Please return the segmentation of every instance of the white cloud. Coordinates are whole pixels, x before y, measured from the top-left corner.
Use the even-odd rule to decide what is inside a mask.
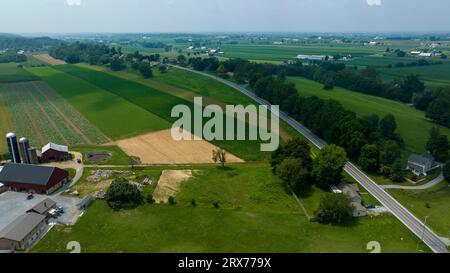
[[[371,6],[381,6],[382,2],[382,0],[366,0],[368,5]]]
[[[66,0],[67,5],[72,6],[80,6],[81,4],[81,0]]]

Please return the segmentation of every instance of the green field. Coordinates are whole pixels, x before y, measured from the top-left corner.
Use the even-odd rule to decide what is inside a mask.
[[[175,197],[177,204],[173,206],[165,204],[144,204],[133,210],[112,211],[104,201],[95,201],[93,205],[74,227],[56,227],[34,248],[32,252],[66,252],[66,244],[70,241],[80,241],[82,252],[368,252],[365,245],[370,241],[380,241],[382,252],[416,252],[417,238],[392,216],[367,217],[358,219],[353,223],[345,226],[324,225],[308,222],[292,197],[284,191],[279,180],[272,174],[267,164],[248,164],[244,166],[234,165],[225,170],[213,167],[200,168],[200,172],[192,179],[182,184],[180,193]],[[197,201],[197,207],[192,207],[190,203],[193,198]],[[213,202],[219,202],[220,208],[213,208]]]
[[[333,99],[339,101],[345,108],[354,112],[361,117],[365,115],[378,114],[381,118],[388,114],[393,114],[397,122],[397,133],[404,139],[407,152],[424,153],[429,131],[433,127],[438,125],[426,119],[423,112],[405,104],[391,100],[359,93],[336,87],[330,91],[323,90],[322,85],[316,82],[301,78],[289,78],[289,80],[295,83],[301,96],[315,96],[326,99]],[[441,132],[450,137],[450,129],[440,126]]]
[[[402,78],[412,73],[420,75],[421,80],[425,82],[428,86],[435,86],[450,85],[450,61],[440,65],[434,65],[413,67],[393,68],[385,68],[381,70],[381,75],[384,80],[390,80],[396,78]]]
[[[19,64],[13,63],[10,63],[6,64],[0,64],[0,83],[22,82],[23,81],[33,81],[38,80],[38,78],[24,69],[25,68],[20,68],[16,66]]]
[[[12,131],[13,128],[10,116],[3,97],[0,91],[0,135],[1,137],[5,136],[8,132]],[[0,141],[0,160],[2,159],[4,154],[8,152],[7,146],[5,141]]]
[[[42,82],[23,82],[19,83],[0,84],[0,94],[3,98],[6,109],[14,126],[14,130],[18,135],[27,137],[32,145],[39,147],[49,142],[71,145],[82,144],[101,144],[109,141],[107,137],[105,136],[60,96],[53,90]]]
[[[427,223],[431,228],[442,236],[449,237],[450,233],[450,215],[449,211],[450,195],[450,186],[448,182],[443,182],[429,189],[423,190],[388,190],[388,192],[407,208],[410,211],[423,221],[427,216]]]
[[[222,57],[231,58],[241,58],[251,60],[282,61],[292,59],[301,54],[333,55],[338,54],[346,55],[351,54],[356,57],[366,56],[381,52],[386,49],[379,47],[365,47],[357,45],[344,45],[322,44],[289,45],[257,44],[244,43],[240,44],[223,44],[220,49],[226,53]]]
[[[57,68],[63,71],[97,86],[121,97],[165,120],[168,122],[174,122],[177,118],[171,118],[171,109],[177,105],[185,105],[193,110],[193,104],[192,97],[187,97],[183,88],[188,88],[188,93],[201,95],[200,91],[202,86],[211,83],[212,87],[207,88],[212,94],[207,94],[217,102],[224,98],[231,102],[235,97],[247,103],[252,105],[251,101],[247,99],[231,88],[226,88],[222,85],[209,81],[202,83],[207,77],[196,77],[194,82],[200,85],[195,89],[190,89],[188,84],[181,88],[176,88],[177,86],[166,84],[157,86],[157,90],[154,85],[139,81],[131,75],[125,77],[123,72],[117,76],[116,73],[102,71],[97,67],[76,66],[64,65]],[[260,147],[260,141],[242,140],[241,141],[235,140],[230,141],[226,140],[213,140],[212,143],[247,161],[255,161],[268,159],[271,153],[261,152]],[[216,98],[214,94],[223,94]],[[287,131],[282,132],[287,135]],[[130,76],[133,80],[129,80]],[[209,101],[205,101],[204,105]]]
[[[142,133],[170,128],[170,124],[165,120],[118,96],[97,86],[58,70],[48,67],[42,68],[26,68],[31,72],[41,78],[52,87],[69,102],[92,123],[111,139],[119,139],[137,135]]]

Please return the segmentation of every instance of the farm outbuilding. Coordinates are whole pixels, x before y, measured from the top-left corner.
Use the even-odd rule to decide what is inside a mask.
[[[46,226],[46,217],[42,215],[33,212],[31,213],[27,213],[17,218],[11,223],[2,230],[0,232],[0,250],[13,250],[20,249],[24,250],[30,248],[36,240],[43,233]]]
[[[69,176],[68,172],[59,168],[25,164],[19,164],[11,163],[4,166],[3,170],[0,173],[0,183],[4,184],[10,190],[21,192],[31,192],[43,194],[49,194],[55,191],[69,180]]]
[[[53,143],[49,143],[43,147],[41,152],[40,159],[41,157],[41,162],[48,162],[61,161],[68,160],[70,157],[67,146],[55,144]]]
[[[52,216],[50,212],[55,209],[56,209],[57,205],[57,203],[53,200],[49,198],[46,198],[46,199],[35,205],[34,207],[27,211],[28,213],[33,212],[48,217]]]

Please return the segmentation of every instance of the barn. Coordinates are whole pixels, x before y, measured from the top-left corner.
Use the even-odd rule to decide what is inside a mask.
[[[42,148],[42,149],[40,158],[41,162],[45,163],[47,162],[62,161],[70,159],[70,157],[67,146],[55,144],[53,143],[49,143]]]
[[[69,181],[69,173],[61,168],[24,164],[11,163],[4,166],[3,170],[0,173],[0,183],[4,184],[9,190],[21,192],[32,192],[40,194],[50,194]]]

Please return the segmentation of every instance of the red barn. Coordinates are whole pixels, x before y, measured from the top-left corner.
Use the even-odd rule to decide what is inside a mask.
[[[70,157],[67,146],[55,144],[53,143],[49,143],[43,147],[41,153],[40,159],[42,163],[48,162],[61,161],[68,160]]]
[[[32,192],[40,194],[50,194],[69,181],[69,175],[67,171],[56,167],[50,167],[26,164],[19,164],[12,163],[5,165],[0,174],[0,182],[10,190],[21,192]]]

